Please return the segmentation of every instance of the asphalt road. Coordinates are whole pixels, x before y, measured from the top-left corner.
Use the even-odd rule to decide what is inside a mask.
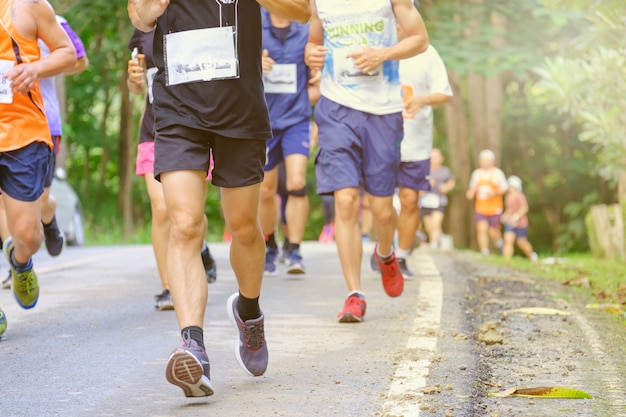
[[[171,350],[181,343],[174,312],[155,312],[153,297],[160,289],[150,246],[68,248],[54,260],[41,251],[34,260],[41,284],[40,302],[34,310],[20,310],[8,290],[0,290],[0,304],[8,317],[9,329],[0,344],[0,417],[145,416],[161,417],[224,416],[379,416],[384,417],[489,415],[494,416],[613,416],[626,415],[626,407],[618,391],[624,387],[623,346],[603,344],[605,338],[595,338],[583,329],[591,322],[570,318],[564,331],[560,322],[548,323],[549,332],[536,319],[530,325],[503,319],[505,343],[491,348],[473,339],[479,325],[491,315],[500,321],[500,313],[484,303],[485,291],[496,291],[503,303],[516,304],[488,285],[516,285],[519,281],[499,281],[496,273],[477,261],[420,249],[410,258],[412,267],[421,271],[421,278],[407,282],[404,295],[394,300],[385,296],[378,275],[370,271],[365,260],[363,282],[369,305],[365,323],[340,325],[335,318],[346,294],[334,245],[306,243],[302,246],[309,274],[295,278],[284,275],[265,279],[261,303],[265,313],[270,365],[265,377],[251,378],[239,368],[233,354],[236,335],[225,312],[225,301],[236,289],[235,278],[228,264],[228,245],[210,245],[218,261],[218,281],[210,286],[205,322],[205,337],[212,368],[212,382],[217,394],[205,399],[186,399],[179,388],[167,384],[164,375],[165,362]],[[594,393],[595,400],[546,400],[492,399],[486,395],[518,382],[550,384],[553,373],[523,372],[505,355],[529,344],[526,333],[536,334],[539,326],[542,346],[567,350],[574,339],[579,353],[566,378],[562,376],[563,361],[551,367],[559,376],[558,381]],[[549,362],[534,351],[524,361],[526,368]],[[552,298],[540,291],[526,296],[536,304]],[[605,378],[590,378],[610,369],[618,370]],[[485,283],[479,277],[497,277]],[[366,255],[374,248],[367,244]]]

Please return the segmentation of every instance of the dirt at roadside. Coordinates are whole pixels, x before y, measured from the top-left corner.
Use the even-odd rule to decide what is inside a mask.
[[[549,417],[558,416],[588,417],[593,416],[626,416],[626,328],[613,317],[606,313],[587,311],[571,289],[521,272],[483,262],[474,254],[456,253],[452,255],[433,254],[444,277],[444,287],[452,288],[449,303],[444,302],[441,338],[439,344],[442,358],[431,367],[429,386],[439,387],[421,397],[422,416],[464,416],[485,415],[494,417],[515,416]],[[496,398],[487,395],[511,388],[531,388],[545,386],[561,386],[583,390],[593,395],[593,399],[556,399]],[[526,310],[530,308],[549,309],[553,310]]]

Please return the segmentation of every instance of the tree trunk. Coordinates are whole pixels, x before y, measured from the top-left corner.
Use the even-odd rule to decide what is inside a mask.
[[[486,99],[485,95],[486,91],[486,85],[485,78],[480,74],[471,71],[468,75],[468,90],[469,108],[470,126],[473,145],[472,154],[476,163],[478,159],[478,154],[481,150],[490,148],[487,135],[487,120],[486,116],[487,112]]]
[[[592,207],[590,212],[586,217],[585,221],[589,238],[589,243],[592,253],[596,256],[612,260],[625,260],[624,243],[624,229],[622,213],[619,205],[598,205]]]
[[[465,198],[465,192],[471,171],[470,153],[468,139],[468,131],[466,111],[463,97],[460,90],[460,76],[454,72],[449,72],[449,78],[454,94],[450,102],[444,107],[446,131],[448,140],[449,165],[457,180],[457,185],[454,191],[449,196],[450,204],[448,209],[447,224],[448,233],[453,235],[455,246],[460,247],[467,247],[470,242],[470,236],[472,236],[472,227],[473,223],[470,216],[471,206]]]
[[[123,220],[123,236],[128,237],[132,234],[133,230],[132,193],[132,184],[134,147],[132,121],[132,107],[129,92],[126,81],[126,73],[124,72],[121,78],[120,85],[121,90],[120,131],[118,151],[119,171],[119,180],[120,190],[118,200]]]

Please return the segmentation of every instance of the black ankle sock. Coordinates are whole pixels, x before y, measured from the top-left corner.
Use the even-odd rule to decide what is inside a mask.
[[[298,243],[289,243],[287,247],[287,252],[290,253],[295,252],[293,251],[298,251],[300,248],[300,244]]]
[[[244,322],[253,319],[259,318],[261,315],[259,304],[259,297],[252,299],[247,298],[241,295],[241,292],[238,297],[237,306],[237,310],[241,318]]]
[[[181,330],[181,334],[183,341],[187,342],[190,339],[195,341],[202,350],[206,349],[205,348],[203,337],[203,329],[197,326],[190,326]]]
[[[273,233],[269,235],[268,236],[266,240],[266,246],[269,248],[274,249],[278,249],[278,246],[275,238],[275,234]]]
[[[56,217],[55,214],[49,224],[48,222],[47,224],[42,221],[43,228],[45,229],[49,229],[53,227],[56,227]]]
[[[288,251],[288,250],[290,243],[289,239],[286,237],[285,237],[282,248],[283,248],[283,251]]]

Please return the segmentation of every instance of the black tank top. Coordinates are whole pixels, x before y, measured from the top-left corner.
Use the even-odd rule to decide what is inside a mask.
[[[155,117],[155,130],[174,125],[182,125],[215,133],[226,137],[238,139],[260,139],[265,140],[271,138],[270,122],[264,96],[261,62],[262,46],[262,33],[260,7],[255,0],[171,0],[166,12],[158,19],[154,42],[154,61],[159,70],[155,79],[153,109]],[[237,48],[239,63],[239,78],[233,79],[190,83],[166,86],[164,67],[164,34],[223,26],[235,26],[237,34]]]

